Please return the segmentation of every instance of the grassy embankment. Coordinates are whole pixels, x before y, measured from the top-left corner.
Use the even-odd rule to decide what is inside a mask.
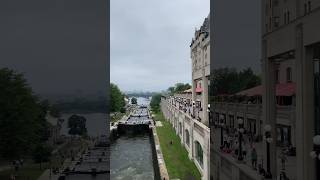
[[[178,178],[179,179],[194,179],[201,180],[201,175],[194,163],[188,158],[188,154],[185,148],[181,144],[180,137],[176,135],[175,131],[169,122],[165,120],[164,116],[163,116],[162,112],[156,112],[155,117],[156,121],[161,121],[163,126],[161,127],[157,127],[157,132],[160,142],[161,150],[163,154],[170,179]],[[173,144],[170,144],[171,139],[173,142]]]

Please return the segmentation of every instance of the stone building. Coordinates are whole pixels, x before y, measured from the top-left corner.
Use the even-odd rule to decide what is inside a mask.
[[[295,128],[296,154],[296,167],[293,171],[297,180],[303,179],[314,180],[320,178],[320,164],[318,159],[312,159],[309,154],[318,148],[313,142],[319,143],[319,136],[315,137],[320,134],[319,87],[319,70],[320,48],[320,1],[316,0],[298,0],[294,1],[280,0],[262,0],[262,59],[263,81],[263,122],[271,127],[271,135],[272,139],[276,139],[278,133],[275,127],[277,123],[276,116],[277,116],[276,105],[276,84],[278,73],[278,68],[284,66],[290,66],[291,70],[289,68],[286,73],[294,72],[291,78],[296,81],[295,112]],[[270,171],[274,179],[281,169],[277,164],[277,158],[276,143],[270,143]],[[269,153],[265,152],[266,159]]]
[[[210,29],[210,21],[208,16],[205,20],[203,24],[200,29],[195,31],[195,35],[192,41],[190,46],[191,50],[192,68],[192,103],[194,103],[197,110],[201,110],[201,112],[195,113],[194,117],[208,126],[209,124],[208,114],[206,110],[205,110],[208,106],[208,91],[210,83],[209,79],[210,73],[210,35],[209,37]]]
[[[188,153],[189,158],[193,161],[201,174],[203,180],[210,180],[210,131],[209,124],[208,101],[208,95],[210,68],[210,54],[209,17],[206,17],[200,29],[195,31],[195,36],[192,40],[190,47],[191,49],[192,71],[192,88],[183,92],[175,94],[172,96],[162,97],[161,102],[161,109],[166,119],[171,123],[181,140],[181,144],[184,146]]]

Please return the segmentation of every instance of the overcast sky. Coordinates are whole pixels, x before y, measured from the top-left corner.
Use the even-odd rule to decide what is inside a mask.
[[[146,91],[159,91],[164,90],[178,82],[191,83],[191,74],[190,43],[196,27],[199,28],[210,11],[210,0],[118,0],[111,0],[110,28],[110,67],[111,69],[110,80],[118,85],[122,91],[128,91],[139,90]]]
[[[77,92],[88,93],[94,93],[98,91],[105,92],[108,83],[107,78],[108,72],[106,66],[107,61],[106,56],[106,42],[105,38],[106,30],[106,6],[104,0],[57,0],[53,1],[33,0],[28,1],[24,0],[0,0],[0,21],[1,25],[0,32],[0,68],[8,67],[24,74],[30,84],[36,93],[45,94],[65,94]]]

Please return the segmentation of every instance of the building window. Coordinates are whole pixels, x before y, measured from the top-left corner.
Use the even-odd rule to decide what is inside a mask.
[[[308,1],[308,12],[311,12],[311,1]]]
[[[203,166],[203,150],[200,143],[197,141],[195,141],[196,157],[197,162],[199,163],[202,168]]]
[[[185,133],[185,142],[189,148],[190,145],[190,137],[189,132],[186,128]]]
[[[304,3],[304,15],[308,14],[307,13],[307,5],[308,4]]]
[[[275,82],[278,83],[279,83],[279,73],[280,73],[279,69],[276,69],[275,74]]]
[[[292,82],[292,71],[290,67],[289,66],[286,70],[287,83],[288,82]]]
[[[291,144],[291,127],[289,126],[278,124],[277,125],[277,144],[279,145],[283,145],[287,146]]]

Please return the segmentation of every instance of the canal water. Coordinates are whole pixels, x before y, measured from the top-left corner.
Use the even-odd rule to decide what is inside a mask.
[[[154,174],[152,153],[152,149],[149,134],[143,135],[137,135],[133,137],[122,136],[113,143],[111,145],[110,149],[111,153],[110,162],[111,167],[110,176],[112,180],[154,180]]]
[[[113,180],[153,180],[155,175],[153,164],[152,147],[151,140],[149,134],[142,134],[138,135],[128,135],[122,136],[117,139],[111,143],[110,148],[111,157],[110,158],[110,178]],[[137,97],[138,105],[149,105],[150,101],[148,98]]]

